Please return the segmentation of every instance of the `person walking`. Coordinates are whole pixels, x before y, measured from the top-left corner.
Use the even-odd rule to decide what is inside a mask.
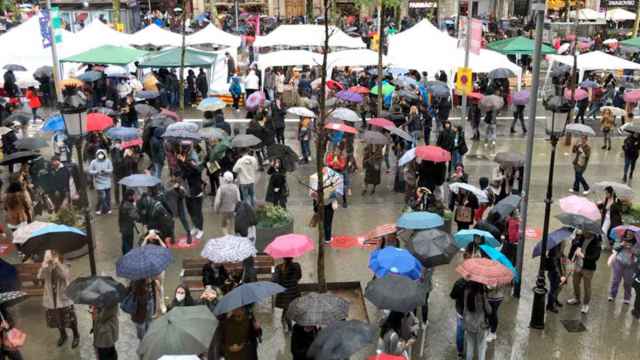
[[[46,250],[42,264],[38,271],[37,278],[43,281],[44,285],[43,305],[46,310],[46,323],[48,328],[58,328],[60,336],[57,342],[58,347],[62,346],[67,340],[66,328],[71,328],[73,335],[72,348],[76,348],[79,344],[79,336],[77,320],[73,305],[73,301],[66,296],[65,291],[69,283],[71,274],[68,266],[63,263],[63,257],[52,250]]]
[[[305,163],[309,163],[311,156],[310,144],[311,138],[311,118],[302,117],[298,125],[298,132],[297,136],[300,144],[302,155],[301,161]]]
[[[110,159],[107,158],[107,154],[105,150],[101,149],[96,152],[96,159],[92,160],[89,166],[89,172],[93,177],[94,184],[97,194],[96,215],[106,214],[111,214],[111,192],[112,180],[113,166]]]
[[[591,296],[592,279],[596,270],[597,262],[601,254],[601,241],[600,236],[590,233],[584,233],[576,229],[576,235],[572,242],[568,258],[574,262],[573,287],[574,291],[574,297],[568,300],[566,304],[573,305],[578,305],[582,303],[581,312],[585,314],[588,313]],[[584,291],[584,299],[581,298],[581,284]]]
[[[636,262],[636,267],[634,276],[633,281],[633,287],[635,291],[635,299],[633,308],[631,312],[636,319],[640,319],[640,258],[638,258]]]
[[[225,360],[258,360],[257,350],[258,343],[261,342],[262,334],[262,330],[253,315],[244,307],[239,307],[226,315],[219,325],[220,333],[221,351]]]
[[[54,212],[58,212],[67,202],[70,196],[70,181],[72,178],[69,169],[60,161],[60,157],[54,155],[51,159],[45,177],[45,181],[42,182],[45,192],[53,204]]]
[[[242,87],[240,81],[241,81],[239,77],[237,75],[233,75],[231,79],[231,83],[229,87],[229,91],[232,97],[233,101],[233,109],[237,112],[239,112],[239,107],[240,99],[242,95]]]
[[[164,133],[164,129],[159,127],[154,129],[154,131],[150,140],[150,158],[152,165],[152,175],[160,179],[162,174],[162,169],[164,165],[165,159],[165,153],[164,144],[162,136]]]
[[[498,314],[498,310],[500,306],[504,299],[504,289],[500,286],[491,287],[487,286],[486,291],[486,295],[489,306],[490,304],[491,311],[487,315],[488,322],[490,331],[486,337],[486,342],[491,342],[497,339],[497,328],[499,323]]]
[[[459,191],[456,197],[454,215],[455,213],[454,219],[457,225],[458,230],[469,229],[473,223],[474,219],[474,212],[478,207],[478,202],[476,197],[472,194],[463,189],[459,189]]]
[[[632,290],[634,274],[637,266],[638,258],[640,255],[640,251],[636,246],[636,238],[634,233],[630,230],[626,230],[619,243],[613,249],[613,253],[609,258],[607,263],[612,269],[612,277],[608,300],[610,303],[615,300],[621,282],[623,282],[624,294],[624,298],[623,303],[628,306],[631,302]]]
[[[319,331],[318,327],[312,326],[305,326],[294,324],[292,328],[291,343],[291,353],[293,357],[293,360],[313,360],[313,358],[307,356],[308,349],[309,349]]]
[[[456,321],[456,332],[455,336],[456,340],[456,347],[458,355],[458,359],[465,359],[464,348],[465,337],[464,320],[465,298],[465,290],[467,281],[463,278],[459,278],[454,284],[448,296],[455,301]]]
[[[454,139],[452,153],[451,151],[452,158],[449,169],[450,169],[450,173],[459,165],[463,165],[463,159],[464,155],[468,152],[468,148],[466,143],[464,131],[462,126],[457,126],[453,129],[454,131]]]
[[[156,311],[156,281],[150,278],[146,278],[133,281],[130,286],[130,292],[132,295],[133,300],[132,302],[134,306],[131,313],[131,319],[136,328],[136,333],[139,340],[143,339],[152,320],[152,318]]]
[[[513,120],[511,125],[510,132],[511,134],[515,134],[515,127],[518,121],[520,121],[521,126],[523,134],[526,134],[527,131],[524,120],[524,115],[525,105],[515,105],[514,107]]]
[[[467,281],[465,285],[464,296],[464,306],[463,313],[466,360],[471,360],[475,359],[482,360],[486,359],[487,341],[487,323],[486,319],[491,315],[491,310],[486,291],[485,286],[479,283],[472,281]]]
[[[284,136],[286,124],[285,123],[285,119],[286,111],[283,106],[282,101],[279,97],[271,101],[271,123],[274,128],[275,132],[275,137],[276,143],[281,144],[285,144],[285,136]]]
[[[246,149],[243,154],[236,162],[233,168],[233,172],[237,175],[242,201],[246,202],[255,208],[256,202],[255,188],[256,176],[259,167],[258,160]]]
[[[286,175],[286,171],[282,168],[280,159],[274,159],[271,167],[267,171],[268,176],[270,174],[265,201],[284,208],[286,209],[287,200],[289,193]]]
[[[602,113],[602,117],[600,121],[601,129],[603,133],[604,144],[600,149],[607,150],[611,150],[611,133],[615,125],[615,119],[611,110],[605,109]]]
[[[188,154],[177,154],[178,166],[178,171],[181,177],[186,180],[187,189],[185,189],[185,195],[184,200],[186,205],[186,209],[191,219],[194,228],[190,230],[190,235],[196,237],[199,241],[204,234],[203,230],[204,220],[202,208],[204,195],[204,184],[202,180],[202,169],[198,161]],[[190,236],[187,240],[191,240]],[[192,149],[192,154],[194,153]]]
[[[364,188],[361,195],[365,196],[370,184],[371,188],[370,195],[374,195],[376,186],[381,183],[381,174],[382,162],[384,158],[382,145],[367,144],[364,149],[364,153],[362,163],[365,174],[364,179]]]
[[[456,135],[451,125],[450,121],[447,120],[443,122],[443,128],[438,135],[436,142],[436,145],[452,153],[455,147],[455,141]],[[455,164],[453,162],[453,156],[448,165],[448,174],[450,174]]]
[[[122,241],[122,254],[124,255],[130,251],[133,247],[133,243],[135,234],[135,222],[139,220],[138,212],[135,203],[135,198],[136,194],[134,189],[127,189],[123,196],[123,200],[119,206],[118,217],[118,223]]]
[[[33,219],[33,210],[31,198],[28,191],[22,182],[14,179],[9,185],[6,190],[2,200],[4,203],[5,219],[7,226],[10,230],[15,230],[22,224],[30,223]]]
[[[299,263],[293,262],[293,258],[284,258],[283,262],[275,267],[272,277],[272,282],[276,283],[282,286],[286,289],[285,291],[276,295],[275,304],[276,307],[282,309],[281,321],[285,333],[292,331],[292,325],[291,321],[287,319],[287,310],[291,302],[295,299],[301,296],[300,290],[298,288],[298,284],[302,276],[301,268]]]
[[[27,91],[25,95],[28,101],[28,105],[31,110],[33,118],[33,123],[35,124],[37,117],[38,119],[38,115],[37,113],[40,108],[42,105],[40,98],[36,89],[32,86],[30,86]]]
[[[246,96],[247,99],[250,95],[259,90],[260,86],[260,80],[256,73],[256,71],[252,68],[251,68],[246,76],[244,80],[244,85]]]
[[[233,219],[236,208],[236,204],[241,201],[241,195],[238,187],[234,182],[234,177],[232,173],[227,171],[222,175],[222,184],[216,194],[214,201],[214,211],[221,214],[221,226],[225,234],[230,234],[233,227],[231,223]]]
[[[615,240],[611,235],[610,230],[622,224],[623,222],[622,218],[623,206],[622,202],[617,197],[612,187],[608,186],[605,189],[605,198],[597,204],[601,214],[601,226],[603,233],[607,237],[603,244],[603,248],[612,248]]]
[[[577,109],[577,113],[574,122],[584,124],[584,119],[589,103],[589,98],[587,97],[583,99],[578,101],[577,101],[576,105]]]
[[[92,321],[93,345],[96,350],[96,360],[117,360],[118,357],[115,345],[117,343],[119,335],[118,305],[117,303],[109,306],[90,306],[90,312],[92,316]]]
[[[590,191],[590,188],[584,177],[584,173],[587,168],[591,153],[591,147],[588,142],[588,137],[583,135],[580,140],[580,143],[573,145],[572,151],[575,155],[573,162],[574,170],[575,174],[575,178],[573,186],[569,191],[573,193],[580,191],[581,184],[584,190],[582,194],[588,195]]]
[[[227,77],[226,82],[229,83],[231,79],[236,72],[236,66],[234,58],[227,52],[225,52],[225,61],[227,68]],[[205,96],[206,98],[206,95],[202,95]],[[202,73],[202,68],[201,71]]]
[[[640,133],[635,132],[630,135],[626,137],[623,144],[624,160],[624,165],[623,176],[622,180],[624,183],[631,182],[633,178],[633,173],[635,169],[635,165],[637,160],[640,153]]]

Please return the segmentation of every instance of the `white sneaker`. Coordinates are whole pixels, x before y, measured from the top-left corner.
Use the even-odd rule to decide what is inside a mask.
[[[573,298],[568,300],[567,299],[567,304],[571,305],[575,305],[579,304],[579,301],[577,299]]]
[[[195,236],[198,240],[202,239],[204,233],[203,230],[198,230],[196,234],[195,235]]]
[[[96,211],[96,213],[95,211],[96,215],[102,215],[101,211]]]
[[[569,191],[571,193],[575,193],[575,190],[572,188],[570,188]]]
[[[197,233],[198,229],[194,228],[192,230],[191,228],[190,235],[193,236]]]
[[[608,300],[609,302],[613,302],[614,300],[614,298],[610,296],[609,295]]]
[[[583,195],[588,195],[590,192],[590,190],[585,190],[584,192],[583,190]]]
[[[489,343],[497,339],[497,335],[495,333],[491,333],[490,331],[489,335],[487,335],[486,341]]]
[[[589,311],[589,305],[583,305],[581,309],[581,311],[583,314],[587,314]]]

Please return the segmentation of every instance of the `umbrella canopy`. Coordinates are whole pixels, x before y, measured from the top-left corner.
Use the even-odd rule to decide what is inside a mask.
[[[140,134],[137,128],[127,127],[114,127],[107,130],[104,134],[109,138],[115,140],[127,141],[135,139],[140,137]]]
[[[620,128],[621,131],[626,131],[632,133],[640,133],[640,123],[632,122],[622,125]]]
[[[167,127],[166,131],[168,132],[173,131],[180,131],[197,132],[199,129],[199,125],[193,122],[177,122],[172,124],[171,124]]]
[[[487,48],[498,52],[505,55],[520,55],[524,54],[529,55],[533,55],[535,45],[535,41],[529,38],[521,36],[495,41],[487,44]],[[541,54],[545,55],[548,54],[555,54],[556,52],[554,48],[545,44],[541,44]]]
[[[329,120],[338,120],[351,122],[353,123],[363,121],[360,115],[354,111],[348,108],[340,107],[331,112],[329,116]]]
[[[22,253],[29,256],[42,253],[47,250],[55,250],[61,254],[75,251],[81,248],[87,244],[86,234],[79,229],[65,225],[53,224],[37,229],[31,232],[31,236],[22,244],[21,249]]]
[[[387,247],[374,251],[371,255],[369,261],[369,267],[374,273],[376,277],[383,277],[390,273],[406,276],[414,280],[420,278],[422,271],[422,266],[418,260],[406,250],[394,247]]]
[[[181,118],[177,113],[166,108],[161,108],[161,110],[160,114],[168,117],[172,119],[176,122],[182,121],[181,120]]]
[[[474,229],[486,231],[493,235],[496,239],[500,238],[501,234],[501,231],[494,225],[486,220],[480,220],[474,227]]]
[[[370,325],[364,322],[356,320],[349,320],[335,323],[321,330],[315,338],[307,353],[307,357],[319,360],[334,360],[347,359],[355,353],[376,341],[377,335],[376,329]]]
[[[455,270],[468,281],[474,281],[485,285],[494,287],[511,283],[513,277],[513,273],[503,265],[496,261],[483,258],[472,258],[466,260],[460,265]]]
[[[264,92],[260,91],[255,91],[250,95],[246,98],[245,105],[247,109],[247,110],[252,111],[258,109],[258,108],[263,106],[266,98]]]
[[[109,276],[96,276],[94,277],[80,277],[71,282],[66,289],[65,293],[75,304],[92,305],[100,307],[106,307],[114,305],[120,302],[126,294],[127,290],[125,286]]]
[[[399,86],[404,87],[412,87],[417,88],[419,85],[418,81],[412,77],[404,75],[402,75],[398,77],[393,81]]]
[[[444,219],[439,215],[434,213],[423,211],[418,211],[414,212],[406,212],[401,215],[396,222],[396,227],[413,230],[423,230],[427,229],[436,228],[444,225]]]
[[[365,290],[365,298],[379,308],[389,310],[405,313],[413,310],[420,306],[425,304],[425,290],[420,283],[403,276],[391,274],[381,278],[375,278],[368,283]]]
[[[527,105],[529,101],[530,95],[530,91],[528,90],[522,90],[513,94],[512,99],[513,104],[518,105]]]
[[[615,116],[625,116],[626,114],[625,110],[617,107],[611,106],[604,106],[600,108],[600,112],[602,113],[605,111],[611,111],[612,115]]]
[[[511,77],[516,77],[515,73],[511,70],[507,68],[497,68],[488,73],[488,77],[491,79],[507,79]]]
[[[567,101],[568,100],[580,101],[585,99],[588,98],[588,92],[583,89],[578,88],[574,90],[573,97],[572,99],[572,90],[567,88],[564,92],[564,97]]]
[[[367,88],[363,86],[357,85],[358,86],[353,86],[348,89],[351,92],[357,93],[359,94],[366,95],[370,93],[370,90]]]
[[[483,203],[487,203],[488,199],[486,193],[482,190],[477,187],[467,183],[458,182],[454,182],[449,184],[449,188],[453,193],[457,194],[461,188],[471,193],[476,197],[479,202]]]
[[[87,120],[86,129],[88,132],[95,131],[102,131],[114,125],[114,122],[112,118],[102,113],[97,112],[95,113],[91,113],[87,115],[86,122]]]
[[[573,229],[569,227],[562,227],[553,231],[548,234],[547,243],[547,250],[551,250],[557,246],[563,241],[567,240],[573,233]],[[542,243],[542,239],[535,244],[532,254],[532,257],[537,257],[541,255]]]
[[[398,162],[398,166],[403,166],[412,161],[416,158],[416,149],[415,147],[406,151],[401,157]]]
[[[4,66],[3,69],[7,71],[27,71],[27,70],[24,66],[16,64],[8,64]]]
[[[27,296],[26,292],[20,291],[7,291],[9,292],[4,292],[0,293],[0,304],[4,307],[9,307],[17,304],[24,300],[26,300]]]
[[[581,136],[596,136],[595,132],[590,126],[582,124],[574,123],[570,124],[568,124],[565,129],[566,129],[566,132],[574,135]]]
[[[197,108],[198,110],[203,111],[215,111],[224,109],[226,107],[226,103],[219,98],[217,97],[209,97],[207,98],[202,100],[199,104]]]
[[[344,124],[332,122],[330,122],[325,125],[325,129],[344,132],[352,134],[357,134],[357,130],[353,127]]]
[[[131,280],[137,280],[156,276],[164,271],[174,259],[170,250],[160,246],[148,244],[140,247],[135,248],[130,251],[119,259],[116,264],[116,275]]]
[[[208,127],[200,129],[200,134],[201,134],[203,138],[213,140],[221,140],[226,139],[229,137],[227,133],[223,130],[219,128],[211,127]]]
[[[414,139],[413,138],[410,134],[405,131],[401,129],[396,127],[392,127],[387,129],[390,133],[399,137],[407,141],[413,142]]]
[[[4,121],[4,124],[6,124],[10,125],[14,122],[18,122],[22,124],[23,125],[27,125],[33,117],[32,114],[22,111],[17,111],[8,116]]]
[[[181,47],[177,47],[151,53],[139,62],[139,67],[146,68],[177,68],[181,67]],[[199,50],[187,47],[185,48],[184,67],[197,68],[209,68],[216,62],[217,56],[215,53]]]
[[[17,140],[14,144],[18,150],[33,150],[49,147],[48,142],[40,138],[28,137]]]
[[[399,355],[393,355],[385,353],[381,353],[373,355],[372,355],[367,358],[367,360],[405,360],[407,359],[403,356]]]
[[[153,115],[158,114],[160,111],[154,107],[150,105],[146,104],[136,104],[134,107],[139,116],[143,118],[149,117]]]
[[[261,143],[261,140],[257,137],[253,135],[249,134],[239,134],[234,137],[231,141],[231,146],[235,148],[243,148],[255,146]]]
[[[46,120],[42,126],[41,131],[46,132],[54,132],[63,131],[65,130],[65,126],[64,119],[60,114],[57,114],[50,117]]]
[[[489,95],[484,97],[479,101],[479,105],[482,110],[486,112],[491,111],[496,111],[500,109],[504,106],[504,99],[501,97],[494,95]]]
[[[386,82],[383,82],[382,86],[382,90],[381,92],[383,96],[386,96],[390,94],[395,90],[394,86]],[[378,95],[380,91],[379,90],[377,85],[376,85],[371,88],[370,93],[374,95]]]
[[[287,112],[294,115],[302,117],[307,117],[312,118],[316,117],[316,114],[311,110],[307,108],[303,107],[292,107],[288,109],[287,108]]]
[[[601,216],[600,211],[595,203],[586,198],[581,196],[572,195],[559,199],[559,205],[561,210],[566,213],[574,214],[578,214],[583,216],[594,221],[600,220]]]
[[[160,95],[161,94],[157,91],[150,91],[142,90],[144,91],[140,91],[136,92],[135,97],[138,98],[145,100],[150,100],[158,98]]]
[[[344,179],[343,175],[327,167],[323,167],[323,182],[324,196],[326,201],[334,193],[340,194],[340,195],[344,193]],[[319,174],[315,173],[309,177],[309,186],[311,190],[316,191],[318,188],[318,175]]]
[[[383,145],[389,143],[389,139],[383,134],[379,132],[375,131],[368,131],[368,130],[364,132],[363,137],[363,141],[368,144],[381,145]]]
[[[272,144],[267,148],[267,152],[270,159],[280,159],[284,170],[291,172],[295,170],[296,166],[299,156],[290,146],[282,144]]]
[[[370,239],[373,238],[377,238],[385,236],[396,233],[397,232],[397,228],[395,224],[385,224],[377,226],[368,232],[366,233],[366,237]]]
[[[458,231],[454,236],[455,244],[460,248],[464,248],[468,246],[472,242],[477,235],[487,244],[493,247],[499,247],[500,243],[491,233],[483,230],[473,229],[467,229]]]
[[[162,180],[154,176],[143,174],[135,174],[133,175],[127,176],[121,179],[118,183],[127,187],[133,187],[131,188],[140,187],[153,187],[159,185]]]
[[[347,319],[349,312],[350,303],[346,300],[331,293],[317,293],[313,292],[297,298],[291,302],[286,312],[287,318],[299,325],[304,326],[328,326],[339,321]]]
[[[17,151],[6,156],[0,161],[0,165],[7,166],[20,163],[24,163],[35,159],[41,155],[32,151]]]
[[[518,272],[514,266],[511,262],[503,253],[496,249],[486,244],[481,244],[480,248],[489,258],[500,263],[510,270],[513,274],[514,279],[517,283],[519,280],[519,276]]]
[[[252,241],[247,238],[233,235],[226,235],[219,238],[210,239],[201,252],[201,256],[207,258],[212,262],[217,264],[243,261],[245,259],[256,255],[257,251]]]
[[[623,96],[624,101],[628,103],[637,103],[640,99],[640,90],[636,89],[634,90],[630,90],[625,92]]]
[[[501,200],[491,209],[490,213],[496,213],[503,219],[511,215],[514,211],[516,209],[520,206],[521,197],[514,194],[512,194]]]
[[[443,82],[439,81],[430,81],[425,84],[425,90],[429,93],[434,97],[438,97],[443,98],[448,97],[450,93],[450,90],[447,84]]]
[[[547,110],[556,113],[568,113],[572,108],[572,106],[567,100],[560,96],[553,96],[543,102],[543,104]]]
[[[455,245],[451,236],[443,231],[435,229],[431,229],[418,232],[411,236],[407,242],[407,248],[409,252],[418,258],[424,267],[429,268],[450,263],[454,256],[458,253],[458,249]]]
[[[598,191],[604,191],[606,188],[611,187],[616,195],[621,198],[631,198],[634,196],[634,192],[632,188],[625,184],[609,181],[602,181],[594,184],[594,188]]]
[[[314,249],[314,243],[308,235],[300,234],[288,234],[276,237],[271,243],[269,243],[265,249],[265,253],[269,254],[274,258],[292,258],[301,256]]]
[[[93,82],[98,80],[102,78],[104,74],[100,72],[96,71],[88,71],[86,72],[81,74],[77,76],[78,79],[85,82]]]
[[[401,90],[396,94],[401,97],[406,99],[410,101],[415,101],[419,99],[419,97],[418,93],[415,92],[417,91],[405,90]]]
[[[52,223],[37,221],[33,221],[33,222],[21,225],[13,232],[12,241],[15,244],[22,244],[26,242],[32,235],[34,231],[44,228],[51,225],[56,225]]]
[[[637,242],[639,242],[640,242],[640,227],[639,227],[632,225],[621,225],[615,227],[610,230],[610,232],[609,236],[619,241],[619,240],[623,238],[625,232],[629,231],[633,233],[635,237]],[[636,243],[636,247],[639,246],[639,245],[640,244]]]
[[[175,307],[162,317],[153,321],[137,349],[143,360],[155,360],[165,355],[188,355],[206,353],[219,323],[207,306],[201,305],[199,306],[183,306]]]
[[[361,103],[364,99],[362,95],[348,90],[342,90],[337,93],[336,93],[335,97],[340,100],[353,103]]]
[[[36,79],[44,78],[48,77],[52,77],[53,73],[53,69],[52,66],[42,66],[35,70],[32,76]]]
[[[586,232],[590,232],[594,234],[600,234],[601,230],[599,221],[594,221],[588,218],[578,214],[563,213],[555,216],[563,224]]]
[[[383,118],[370,118],[367,122],[369,125],[379,127],[385,129],[389,129],[397,126],[391,121]]]
[[[155,114],[157,115],[152,115],[149,119],[145,121],[145,127],[154,127],[165,128],[174,123],[176,121],[175,120],[165,115],[161,114]]]
[[[171,129],[167,128],[167,130],[163,133],[162,137],[166,139],[186,140],[199,141],[201,140],[202,136],[197,130],[193,131],[182,128]],[[171,124],[174,125],[176,124]]]
[[[427,160],[436,163],[446,162],[451,161],[451,153],[448,151],[438,146],[432,145],[420,145],[422,146],[417,146],[415,152],[417,157],[423,160]]]
[[[510,167],[508,168],[516,167],[520,167],[524,165],[524,155],[520,153],[514,152],[499,152],[494,156],[494,161],[504,167]]]
[[[260,302],[276,294],[284,292],[285,288],[275,283],[266,281],[259,281],[255,282],[242,284],[223,296],[217,305],[214,311],[214,315],[218,316],[229,312],[238,308]]]
[[[592,80],[585,80],[581,82],[579,86],[582,88],[586,89],[593,88],[597,88],[601,86],[596,82]]]

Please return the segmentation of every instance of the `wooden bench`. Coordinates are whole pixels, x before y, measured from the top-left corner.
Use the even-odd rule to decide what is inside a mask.
[[[180,275],[181,281],[187,285],[191,292],[203,291],[204,287],[202,281],[202,275],[203,265],[208,264],[208,260],[204,258],[188,258],[182,260],[182,270]],[[254,259],[254,264],[257,276],[264,280],[270,280],[274,265],[274,259],[268,255],[257,255]],[[242,272],[243,267],[241,262],[234,263],[228,263],[222,264],[229,274]]]
[[[44,293],[44,282],[36,277],[41,266],[41,263],[24,263],[14,265],[17,270],[18,279],[21,285],[21,291],[25,292],[29,296],[42,296]]]

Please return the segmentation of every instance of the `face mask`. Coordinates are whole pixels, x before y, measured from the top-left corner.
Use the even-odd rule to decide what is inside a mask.
[[[185,298],[185,294],[176,294],[175,296],[176,300],[180,302],[184,300]]]
[[[98,159],[103,160],[105,159],[105,156],[101,154],[102,155],[98,155]]]

